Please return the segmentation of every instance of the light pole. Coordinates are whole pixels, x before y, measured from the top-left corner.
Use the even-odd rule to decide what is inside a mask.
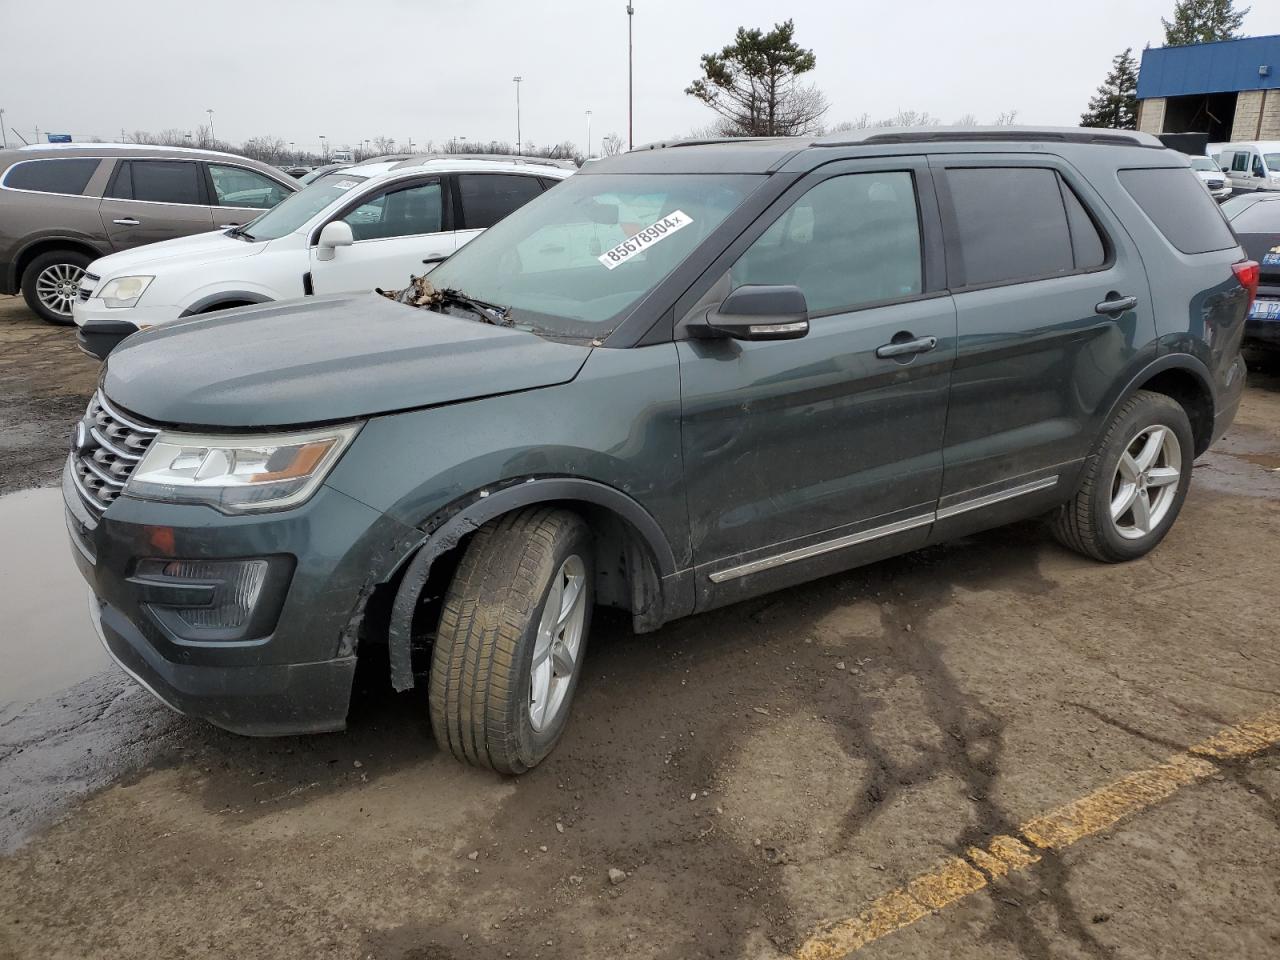
[[[7,133],[5,132],[4,121],[4,112],[3,108],[0,108],[0,144],[3,144],[0,148],[7,149]]]
[[[591,158],[592,139],[591,136],[591,129],[592,111],[589,109],[585,111],[587,121],[586,160]]]
[[[293,141],[289,141],[290,153],[290,162],[296,164],[296,156],[295,145]]]
[[[322,166],[327,163],[327,144],[325,135],[319,135],[319,139],[321,144]]]
[[[517,140],[516,144],[517,150],[517,156],[522,154],[521,108],[520,103],[520,85],[522,81],[522,76],[513,76],[513,81],[516,85],[517,125]]]
[[[627,4],[626,10],[628,18],[628,149],[634,149],[634,135],[633,112],[634,101],[633,90],[633,21],[634,9],[631,3]]]
[[[212,144],[216,144],[216,134],[214,128],[214,122],[213,117],[214,111],[212,108],[208,108],[206,112],[209,118],[210,138]]]

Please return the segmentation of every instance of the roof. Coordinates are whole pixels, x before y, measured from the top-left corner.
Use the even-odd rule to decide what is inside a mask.
[[[342,165],[337,172],[369,179],[380,179],[406,176],[425,171],[436,171],[452,173],[465,172],[490,172],[532,174],[559,179],[567,178],[577,169],[571,164],[566,168],[553,161],[550,165],[525,159],[495,155],[423,154],[406,160],[398,159],[371,160],[355,165]]]
[[[1137,89],[1139,99],[1263,89],[1280,89],[1280,34],[1171,47],[1149,48],[1143,51]]]
[[[195,154],[203,156],[213,156],[239,160],[247,160],[252,159],[242,155],[219,151],[190,147],[143,144],[104,143],[96,142],[74,142],[68,143],[33,144],[12,148],[24,152],[72,152],[84,150],[100,154],[104,151],[134,152],[139,153],[153,152],[171,154]]]
[[[765,173],[779,170],[789,159],[806,150],[866,147],[865,154],[872,155],[877,147],[894,148],[892,152],[901,153],[901,145],[1005,143],[1009,144],[1070,143],[1165,149],[1156,137],[1140,132],[1087,128],[1014,126],[980,127],[932,126],[901,128],[867,128],[818,137],[729,138],[655,142],[592,164],[580,174],[604,174],[620,172],[671,172],[676,169],[689,173]]]

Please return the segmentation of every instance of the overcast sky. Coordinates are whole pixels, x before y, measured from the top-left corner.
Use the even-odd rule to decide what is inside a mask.
[[[526,142],[586,141],[586,110],[592,110],[595,150],[607,132],[627,133],[627,21],[625,0],[349,0],[209,0],[200,4],[178,0],[0,0],[0,101],[6,124],[31,139],[37,124],[41,131],[118,137],[121,129],[194,128],[212,106],[218,138],[238,142],[256,135],[276,135],[316,151],[323,133],[335,147],[380,135],[438,144],[452,137],[516,140],[515,74],[522,75],[523,132]],[[1074,124],[1119,50],[1159,44],[1174,0],[1038,0],[1020,5],[992,0],[917,0],[875,3],[826,0],[635,0],[635,142],[684,134],[713,120],[710,110],[682,92],[697,74],[699,56],[729,43],[737,26],[766,27],[789,16],[796,21],[798,42],[816,52],[817,68],[811,76],[831,101],[828,125],[868,113],[875,119],[906,109],[929,112],[949,123],[969,112],[985,123],[1011,109],[1026,123]],[[1252,35],[1280,33],[1280,1],[1254,0],[1244,31]]]

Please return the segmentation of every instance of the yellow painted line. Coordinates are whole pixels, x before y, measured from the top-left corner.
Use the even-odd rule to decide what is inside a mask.
[[[819,929],[794,953],[795,960],[838,960],[886,936],[987,887],[990,881],[1032,866],[1042,858],[1032,847],[1059,851],[1169,797],[1182,788],[1208,778],[1217,769],[1212,760],[1240,759],[1280,744],[1280,707],[1258,717],[1231,727],[1152,768],[1135,772],[1046,814],[1027,821],[1017,829],[1021,837],[995,836],[985,848],[969,847],[962,857],[952,856],[904,885],[877,898],[857,916],[832,922]]]

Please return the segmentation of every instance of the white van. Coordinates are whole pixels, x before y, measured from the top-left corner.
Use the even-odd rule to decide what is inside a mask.
[[[1239,191],[1280,190],[1280,141],[1254,141],[1210,144],[1205,152],[1214,158],[1230,178],[1233,189]]]

